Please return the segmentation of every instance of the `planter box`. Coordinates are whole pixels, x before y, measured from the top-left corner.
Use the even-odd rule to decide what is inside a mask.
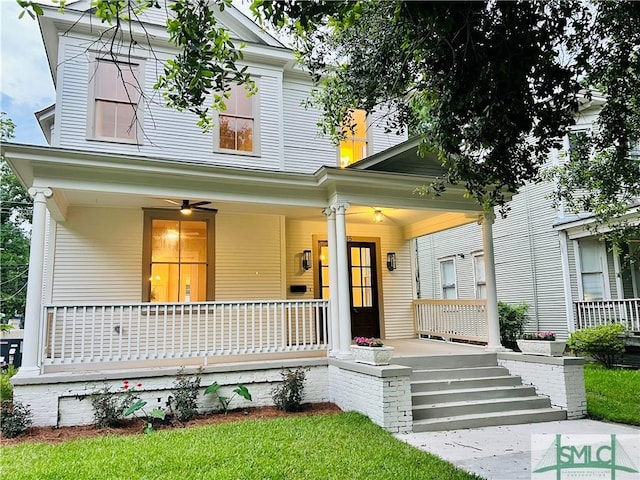
[[[351,349],[355,362],[373,365],[388,365],[390,360],[393,356],[394,348],[386,346],[378,347],[373,347],[353,345],[352,344]]]
[[[517,344],[522,353],[536,355],[558,357],[562,357],[566,346],[566,342],[562,341],[529,340],[517,340]]]

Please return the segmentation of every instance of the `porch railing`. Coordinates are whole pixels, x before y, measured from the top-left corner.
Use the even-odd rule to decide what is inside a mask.
[[[576,314],[576,329],[581,329],[611,323],[623,323],[629,332],[640,332],[640,298],[634,299],[610,300],[586,301],[574,302]]]
[[[159,304],[155,303],[116,305],[52,305],[44,307],[43,351],[44,365],[198,357],[321,350],[327,348],[328,304],[326,300],[297,300],[291,301],[223,302],[176,304]]]
[[[482,342],[488,342],[488,330],[485,300],[430,300],[422,299],[413,301],[415,332],[420,335],[438,336],[447,339],[458,339]]]

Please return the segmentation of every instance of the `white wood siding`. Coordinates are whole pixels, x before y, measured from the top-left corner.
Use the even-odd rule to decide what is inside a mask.
[[[141,278],[143,215],[141,209],[86,208],[73,207],[68,210],[67,221],[56,225],[55,252],[53,256],[55,266],[52,282],[52,301],[64,303],[85,303],[92,302],[121,303],[141,301]]]
[[[281,248],[282,242],[281,217],[273,215],[246,215],[217,213],[216,218],[216,290],[215,295],[217,301],[245,300],[267,300],[282,299],[281,284],[284,280],[281,271]]]
[[[566,325],[562,271],[558,235],[552,228],[555,212],[546,196],[551,191],[552,185],[547,183],[538,185],[529,185],[513,198],[511,211],[506,219],[497,218],[494,227],[494,241],[498,299],[508,303],[526,303],[530,305],[528,330],[545,330],[566,331]],[[471,299],[475,296],[472,258],[470,254],[475,250],[482,250],[482,228],[474,223],[417,239],[421,298],[440,298],[439,274],[437,258],[463,253],[465,258],[456,255],[456,267],[458,299]]]
[[[381,312],[384,316],[384,329],[383,336],[388,339],[413,337],[414,333],[411,301],[413,300],[412,285],[410,242],[403,239],[401,229],[393,226],[349,223],[347,216],[347,235],[354,237],[376,237],[380,239],[380,252],[377,252],[380,260],[378,267],[382,275],[382,288],[383,297]],[[290,285],[307,285],[307,294],[288,294],[288,298],[314,298],[314,279],[317,274],[315,263],[311,269],[305,272],[300,267],[300,255],[303,250],[317,248],[313,244],[313,235],[318,235],[321,240],[326,239],[326,222],[319,222],[290,219],[286,222],[287,228],[287,291]],[[396,252],[397,260],[397,269],[393,272],[389,272],[386,267],[386,254],[391,251]]]
[[[311,108],[304,108],[303,103],[308,99],[311,89],[311,85],[293,81],[285,81],[284,88],[284,161],[284,167],[285,171],[306,172],[312,173],[324,165],[336,166],[337,160],[336,147],[327,139],[321,139],[319,128],[317,124],[321,114],[319,110]]]

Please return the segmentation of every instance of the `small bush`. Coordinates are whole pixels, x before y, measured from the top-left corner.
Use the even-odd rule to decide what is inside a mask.
[[[573,332],[568,340],[567,345],[575,354],[589,356],[606,368],[612,368],[614,364],[619,363],[624,352],[625,348],[624,341],[619,337],[625,332],[625,327],[621,324],[609,324],[596,326]]]
[[[524,331],[524,327],[528,319],[527,314],[530,306],[525,303],[518,305],[512,305],[502,302],[498,302],[498,308],[501,342],[503,346],[513,347],[517,339],[521,337]]]
[[[176,419],[181,422],[185,422],[194,419],[197,413],[197,401],[201,380],[200,370],[196,375],[191,378],[184,375],[184,369],[181,368],[173,385],[170,401],[171,408],[174,409]]]
[[[289,412],[294,412],[301,411],[303,398],[304,384],[306,377],[306,369],[299,368],[293,371],[289,369],[285,369],[281,373],[283,379],[282,383],[275,387],[272,393],[272,398],[277,408]]]
[[[0,413],[0,429],[3,435],[8,438],[13,438],[18,436],[24,432],[32,423],[32,415],[28,406],[24,405],[20,402],[14,402],[7,400],[1,402]]]
[[[12,400],[13,396],[13,387],[11,381],[10,382],[11,377],[17,373],[17,368],[13,365],[9,365],[6,371],[0,374],[0,401]]]
[[[135,403],[139,398],[134,388],[129,388],[129,381],[124,381],[122,387],[123,393],[111,392],[109,385],[90,396],[91,404],[94,410],[94,422],[96,426],[100,428],[121,426],[124,419],[123,413]]]

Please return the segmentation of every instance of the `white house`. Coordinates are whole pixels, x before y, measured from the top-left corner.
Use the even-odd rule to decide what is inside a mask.
[[[555,331],[561,339],[576,329],[612,322],[624,322],[630,334],[640,335],[640,268],[635,264],[626,265],[619,259],[624,252],[617,254],[588,227],[594,220],[589,214],[576,215],[566,210],[563,204],[554,206],[551,198],[555,185],[549,181],[524,187],[511,201],[511,210],[506,218],[497,218],[494,228],[495,262],[498,299],[507,303],[516,304],[525,303],[529,305],[528,331]],[[478,226],[471,224],[419,238],[416,243],[419,270],[417,291],[419,298],[483,299],[485,295],[485,282],[481,231]],[[584,132],[593,128],[604,99],[597,96],[582,106],[574,132]],[[624,219],[640,226],[639,203],[630,207]],[[552,155],[547,166],[563,163],[570,145],[567,138],[564,150]],[[640,235],[637,240],[629,242],[628,249],[637,251],[640,246]]]
[[[202,133],[193,115],[168,109],[152,87],[163,62],[174,54],[164,29],[164,10],[150,9],[133,31],[140,41],[110,57],[97,41],[107,27],[92,20],[87,0],[68,6],[64,15],[49,7],[39,21],[56,91],[56,104],[37,113],[50,147],[4,144],[1,153],[34,199],[23,365],[15,379],[15,398],[32,405],[36,425],[65,425],[91,422],[91,409],[82,398],[107,384],[117,389],[123,379],[139,379],[150,400],[162,401],[179,366],[204,369],[202,374],[223,384],[250,383],[256,404],[270,403],[270,383],[278,379],[282,366],[310,366],[307,401],[334,401],[342,407],[362,411],[389,430],[406,431],[412,429],[411,366],[362,367],[349,360],[353,336],[378,336],[391,343],[427,332],[473,340],[487,347],[467,347],[464,367],[481,369],[478,374],[498,376],[496,351],[500,351],[492,247],[492,216],[463,196],[463,187],[452,187],[435,200],[417,197],[412,192],[442,170],[435,158],[418,159],[415,142],[400,135],[386,135],[373,119],[361,116],[359,128],[337,148],[316,134],[319,112],[301,107],[312,87],[309,77],[295,66],[293,54],[232,7],[219,13],[219,21],[247,45],[244,60],[259,89],[254,97],[235,86],[225,111],[217,116],[213,133]],[[480,221],[482,225],[486,299],[475,301],[426,302],[417,300],[414,240],[425,235]],[[528,390],[519,390],[530,404],[520,410],[543,409],[539,420],[560,417]],[[493,400],[479,416],[485,419],[507,407]],[[438,353],[438,348],[425,341],[417,346],[420,354]],[[583,411],[559,402],[554,402],[577,417]],[[503,419],[503,423],[522,421],[524,414]],[[143,48],[145,38],[151,40],[153,52]]]

